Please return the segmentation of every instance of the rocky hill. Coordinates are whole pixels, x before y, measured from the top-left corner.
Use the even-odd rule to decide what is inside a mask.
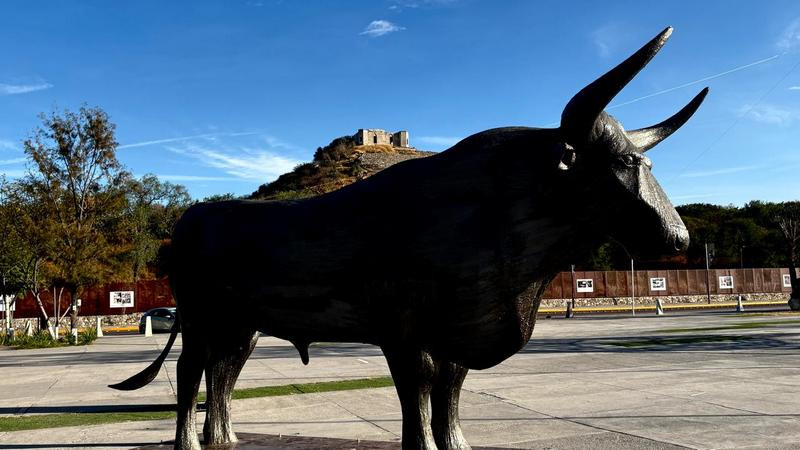
[[[277,180],[260,186],[249,198],[257,199],[280,200],[305,198],[330,192],[357,181],[368,177],[390,166],[405,160],[429,156],[435,153],[411,148],[401,148],[388,145],[367,145],[357,146],[351,135],[334,139],[328,146],[317,148],[312,162],[297,165],[293,171],[280,176]]]

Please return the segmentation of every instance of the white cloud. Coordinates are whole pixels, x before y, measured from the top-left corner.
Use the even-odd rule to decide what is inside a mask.
[[[680,175],[680,177],[689,178],[694,178],[714,176],[748,171],[758,169],[764,167],[760,165],[747,165],[749,166],[744,166],[723,168],[704,171],[690,172],[684,173]]]
[[[790,90],[800,90],[800,86],[791,86],[787,89]]]
[[[782,34],[777,43],[778,48],[785,50],[791,50],[800,47],[800,18],[797,18],[789,24]]]
[[[773,125],[786,126],[791,124],[800,119],[800,110],[789,108],[772,104],[759,104],[761,105],[751,106],[746,105],[739,109],[740,114],[757,122]]]
[[[284,157],[269,151],[249,148],[239,148],[235,149],[227,148],[221,149],[191,144],[180,147],[167,147],[170,151],[190,157],[206,166],[218,169],[233,177],[242,180],[256,181],[262,183],[270,181],[287,172],[291,171],[300,161]]]
[[[422,136],[414,139],[424,144],[432,145],[444,147],[450,147],[454,145],[462,139],[460,137],[438,136]]]
[[[23,84],[10,84],[0,83],[0,95],[11,95],[28,93],[51,88],[54,86],[49,83]]]
[[[366,35],[370,37],[377,37],[385,35],[389,33],[400,31],[406,29],[390,22],[385,20],[373,20],[359,35]]]

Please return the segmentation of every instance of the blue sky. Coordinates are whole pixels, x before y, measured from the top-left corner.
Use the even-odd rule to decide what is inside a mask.
[[[498,126],[557,126],[562,108],[575,92],[630,54],[669,24],[676,28],[668,44],[650,65],[614,100],[608,110],[630,129],[655,124],[675,112],[706,84],[712,89],[704,105],[686,126],[649,153],[656,177],[676,204],[702,202],[739,205],[754,199],[773,201],[796,200],[800,194],[800,1],[738,1],[604,2],[431,0],[319,1],[246,0],[177,2],[59,1],[7,0],[0,3],[0,169],[10,179],[26,171],[20,142],[39,124],[38,113],[88,104],[105,109],[117,125],[118,157],[134,174],[152,173],[187,186],[194,197],[227,192],[246,194],[311,157],[315,148],[359,128],[408,129],[412,145],[425,150],[442,150],[472,133]]]

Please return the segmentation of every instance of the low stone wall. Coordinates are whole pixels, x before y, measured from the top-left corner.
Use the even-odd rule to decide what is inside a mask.
[[[103,327],[112,327],[138,325],[143,313],[131,313],[133,314],[119,315],[100,316]],[[25,330],[29,322],[34,330],[38,330],[39,323],[38,319],[23,318],[13,320],[13,327],[18,330]],[[83,328],[96,327],[96,316],[78,316],[78,327]],[[69,317],[67,316],[61,322],[61,328],[69,328]]]
[[[708,303],[707,295],[692,295],[685,296],[636,297],[635,301],[637,306],[646,305],[655,305],[657,297],[661,299],[663,305],[676,304],[684,304],[691,305]],[[593,307],[626,306],[631,305],[631,297],[620,297],[618,298],[576,298],[575,307]],[[138,326],[143,313],[131,313],[133,314],[101,316],[102,327],[131,326]],[[788,302],[789,296],[784,293],[763,293],[759,294],[743,294],[743,302]],[[539,308],[564,308],[571,299],[543,299]],[[711,295],[711,303],[725,303],[736,302],[738,294]],[[35,331],[38,327],[38,319],[14,319],[13,327],[18,330],[24,330],[30,321]],[[96,327],[96,316],[78,316],[78,327]],[[62,327],[69,327],[69,317],[65,317],[62,321]]]
[[[663,305],[672,304],[686,304],[691,305],[708,303],[708,297],[705,295],[691,295],[687,296],[669,296],[647,297],[635,297],[635,305],[655,305],[657,299],[661,299]],[[620,306],[631,305],[632,301],[631,297],[621,297],[617,298],[575,298],[575,307],[597,307]],[[779,301],[784,302],[788,301],[788,294],[782,293],[761,293],[759,294],[742,294],[744,302],[775,302]],[[566,306],[571,299],[542,299],[540,308],[561,308]],[[722,295],[711,295],[711,303],[723,303],[736,302],[739,294],[726,294]]]

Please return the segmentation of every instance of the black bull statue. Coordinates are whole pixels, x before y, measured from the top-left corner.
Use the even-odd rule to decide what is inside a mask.
[[[179,311],[183,345],[177,368],[177,419],[176,448],[200,448],[195,426],[196,396],[204,370],[207,384],[207,414],[203,431],[207,444],[235,442],[230,416],[231,390],[261,331],[291,341],[307,364],[309,343],[317,341],[343,341],[373,344],[382,347],[395,383],[403,414],[402,439],[404,448],[441,449],[468,448],[458,420],[459,391],[468,370],[492,367],[521,350],[531,336],[541,295],[557,272],[613,236],[633,252],[670,253],[687,249],[689,237],[683,222],[651,173],[651,161],[643,154],[689,120],[707,93],[705,89],[677,114],[656,126],[629,131],[603,110],[608,103],[656,54],[672,32],[669,27],[626,60],[579,92],[565,107],[559,129],[513,127],[488,130],[468,137],[441,154],[398,164],[363,181],[319,197],[298,201],[229,201],[192,206],[177,223],[170,252],[169,275]],[[113,388],[136,389],[154,379],[177,333],[175,328],[163,353],[147,369]]]

